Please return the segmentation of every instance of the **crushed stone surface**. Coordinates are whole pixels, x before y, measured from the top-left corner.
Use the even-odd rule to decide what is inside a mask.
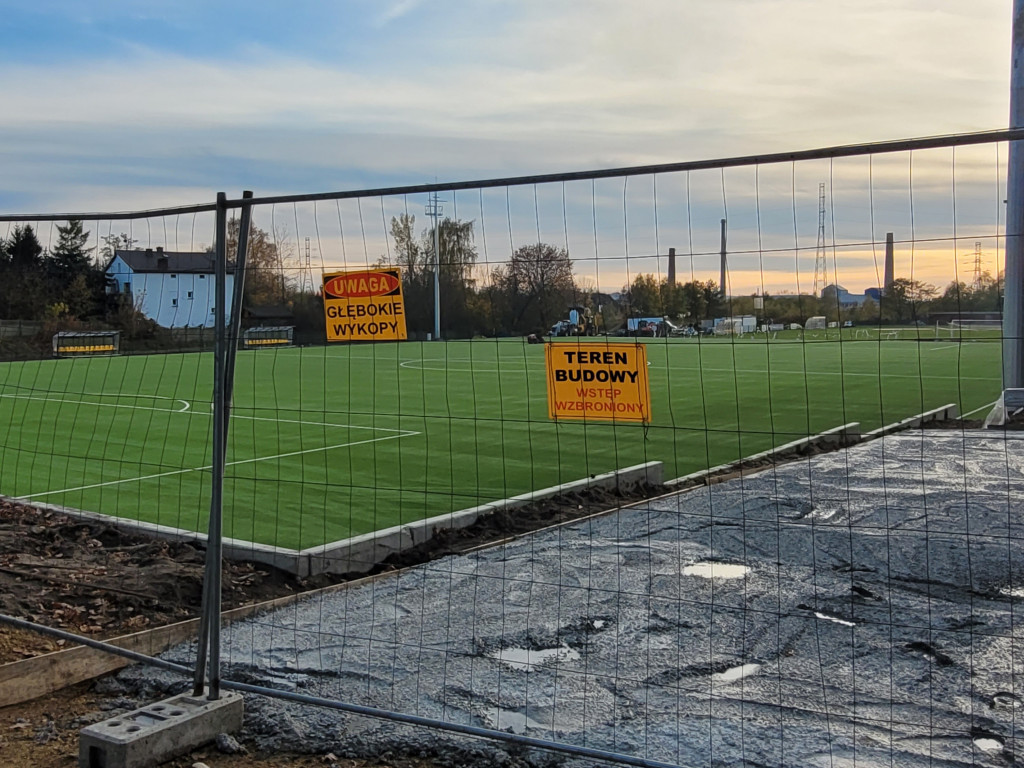
[[[236,624],[223,634],[224,677],[288,691],[683,765],[835,766],[849,764],[915,766],[1006,765],[1013,763],[1024,673],[1019,652],[1024,611],[1024,555],[1021,510],[1024,499],[1024,436],[1014,433],[925,431],[904,433],[537,533],[491,548],[443,558]],[[452,764],[592,764],[420,728],[262,697],[247,697],[246,737],[259,747],[360,757],[371,754],[448,755]],[[120,674],[130,696],[183,685],[159,672],[134,668]],[[189,645],[164,655],[185,662],[195,656]]]

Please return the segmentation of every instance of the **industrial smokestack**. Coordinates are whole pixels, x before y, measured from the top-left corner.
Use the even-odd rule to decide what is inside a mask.
[[[669,248],[668,257],[668,273],[667,280],[669,286],[674,286],[676,283],[676,255],[675,248]]]
[[[894,280],[894,240],[893,233],[889,232],[886,236],[886,246],[884,268],[884,276],[883,293],[888,292]]]

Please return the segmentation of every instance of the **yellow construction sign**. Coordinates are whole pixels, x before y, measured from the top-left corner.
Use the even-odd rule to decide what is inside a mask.
[[[325,273],[323,293],[327,336],[327,341],[382,341],[405,340],[407,336],[400,268],[385,268],[345,272]]]
[[[647,369],[646,348],[643,344],[596,342],[559,342],[547,344],[545,350],[549,417],[553,419],[599,420],[641,422],[650,422],[650,393]]]

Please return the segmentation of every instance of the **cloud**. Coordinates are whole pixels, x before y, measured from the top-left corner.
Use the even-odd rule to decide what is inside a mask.
[[[253,189],[258,194],[312,192],[661,163],[1004,126],[1008,107],[1008,11],[1003,2],[840,0],[824,4],[801,0],[655,0],[630,4],[608,0],[486,0],[465,4],[397,0],[383,4],[353,0],[324,11],[302,3],[289,15],[262,8],[237,37],[227,14],[190,1],[167,4],[159,18],[114,25],[119,45],[90,50],[69,45],[71,59],[56,53],[44,59],[0,58],[0,136],[5,172],[0,181],[0,206],[8,210],[114,209],[205,201],[217,190]],[[750,170],[725,174],[728,214],[736,241],[744,230],[790,243],[797,213],[801,242],[816,239],[817,183],[825,181],[842,212],[835,226],[841,238],[864,239],[908,229],[909,189],[913,187],[918,236],[948,235],[954,174],[948,152],[940,162],[915,154],[912,180],[906,157],[873,160],[870,196],[866,160],[761,169],[757,188]],[[692,176],[692,200],[684,200],[678,178],[659,181],[660,234],[649,229],[632,243],[620,236],[622,184],[598,185],[602,251],[648,253],[695,236],[698,250],[714,254],[723,196],[720,173]],[[955,174],[960,232],[975,231],[996,216],[1000,160],[958,150]],[[536,222],[528,199],[514,237],[560,237],[561,203],[557,195],[541,204]],[[124,4],[97,8],[94,27],[107,27],[124,14]],[[586,223],[589,187],[568,197]],[[644,197],[632,226],[650,219],[655,203]],[[686,208],[701,224],[685,232]],[[629,186],[631,197],[650,180],[634,179]],[[199,33],[218,29],[216,46]]]
[[[382,27],[409,14],[422,4],[422,0],[397,0],[397,2],[391,2],[384,11],[377,18],[375,22],[375,26]]]

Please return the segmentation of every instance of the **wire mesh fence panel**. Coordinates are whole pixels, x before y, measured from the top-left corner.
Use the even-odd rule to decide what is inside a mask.
[[[1005,145],[992,138],[953,137],[885,148],[863,147],[608,172],[252,200],[247,269],[227,275],[244,283],[241,335],[236,344],[223,504],[226,554],[265,574],[277,568],[313,587],[358,576],[357,581],[224,629],[225,680],[276,689],[278,700],[254,700],[252,729],[269,745],[359,756],[387,751],[435,754],[468,749],[464,736],[488,735],[515,751],[542,747],[637,765],[955,764],[1006,759],[1014,750],[1018,690],[1014,614],[1021,592],[1016,508],[1024,469],[1015,431],[981,428],[1001,393]],[[57,328],[58,310],[5,322],[40,322],[51,339],[17,340],[0,375],[0,415],[6,419],[0,492],[23,503],[45,502],[192,531],[206,531],[211,458],[213,358],[206,341],[209,277],[184,267],[211,264],[203,229],[162,216],[135,222],[109,254],[106,291],[130,294],[140,337],[117,315]],[[120,330],[119,354],[51,358],[54,333]],[[240,218],[227,224],[227,253],[234,254]],[[299,736],[279,724],[312,722]],[[15,222],[4,251],[25,231]],[[193,645],[171,655],[190,662]]]
[[[13,221],[6,224],[0,248],[0,314],[5,332],[0,339],[0,491],[3,497],[5,612],[94,637],[108,638],[144,631],[197,616],[201,590],[203,551],[196,537],[208,517],[211,369],[201,352],[212,340],[208,292],[199,289],[212,279],[212,221],[201,213],[173,214],[128,220]],[[157,652],[167,640],[155,637],[138,641],[139,650]],[[37,650],[57,650],[60,646],[47,640]],[[172,538],[153,537],[159,526]]]

